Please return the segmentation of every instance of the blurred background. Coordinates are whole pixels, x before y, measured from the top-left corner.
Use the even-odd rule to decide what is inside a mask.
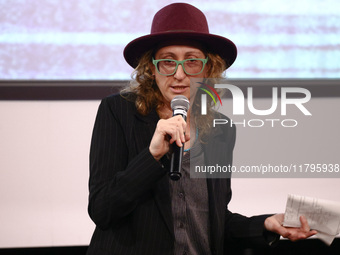
[[[131,69],[124,61],[122,52],[126,44],[136,38],[149,33],[153,15],[162,7],[174,1],[157,0],[159,1],[147,0],[142,3],[135,0],[88,0],[84,1],[50,0],[0,0],[0,79],[36,79],[117,80],[130,78]],[[340,78],[340,39],[339,35],[340,27],[339,2],[335,0],[268,1],[230,0],[228,1],[185,1],[196,6],[206,14],[211,32],[231,39],[238,47],[238,58],[228,74],[229,78]]]

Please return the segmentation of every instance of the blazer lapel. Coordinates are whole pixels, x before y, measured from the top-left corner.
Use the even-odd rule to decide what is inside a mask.
[[[207,178],[207,185],[208,191],[210,219],[211,229],[211,237],[212,247],[217,248],[223,246],[223,238],[222,240],[224,230],[226,206],[227,206],[230,188],[230,179],[226,182],[226,178],[230,177],[230,175],[216,175],[215,178]],[[228,145],[225,139],[225,133],[223,133],[221,129],[217,129],[212,137],[211,141],[206,144],[203,144],[203,148],[205,155],[205,159],[206,165],[216,166],[216,164],[221,166],[231,164],[231,158],[226,156],[231,152],[228,152]]]
[[[207,179],[207,183],[209,203],[209,212],[211,245],[212,249],[215,250],[221,247],[221,241],[222,243],[221,237],[223,236],[225,221],[225,216],[224,212],[226,206],[223,200],[223,195],[218,193],[222,192],[219,187],[221,179]]]
[[[153,189],[156,202],[159,209],[167,226],[169,231],[172,235],[174,238],[174,231],[172,214],[171,201],[169,189],[169,176],[165,175],[157,184],[155,188]]]
[[[155,130],[159,117],[155,110],[148,115],[144,116],[136,113],[135,117],[135,121],[133,129],[136,145],[136,150],[135,155],[137,154],[147,146],[149,146],[151,140]],[[163,218],[171,234],[174,236],[173,222],[172,217],[171,201],[169,187],[169,179],[168,175],[164,175],[162,179],[157,182],[153,188],[153,192],[156,203]],[[164,156],[162,160],[163,165],[168,169],[170,164],[169,160]]]
[[[156,112],[157,111],[152,111],[151,113],[145,116],[142,115],[138,113],[135,113],[135,119],[133,123],[133,125],[131,129],[133,133],[132,137],[133,137],[134,141],[131,141],[135,143],[136,147],[135,146],[136,151],[131,154],[136,155],[138,155],[137,154],[148,146],[149,146],[151,140],[157,124],[159,118]]]

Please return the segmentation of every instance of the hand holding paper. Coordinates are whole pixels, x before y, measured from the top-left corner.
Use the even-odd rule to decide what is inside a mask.
[[[300,217],[300,224],[296,227],[291,227],[293,228],[281,226],[283,225],[284,218],[284,214],[276,214],[267,218],[265,221],[265,228],[270,231],[274,232],[292,241],[295,241],[305,239],[317,233],[317,231],[313,230],[311,230],[305,217]]]
[[[302,226],[300,223],[300,216],[305,216],[311,229],[317,230],[317,237],[324,241],[326,244],[330,245],[334,239],[337,234],[339,234],[340,226],[340,203],[332,201],[323,200],[319,199],[294,195],[289,194],[288,196],[285,215],[284,216],[283,226],[288,227],[298,227]]]

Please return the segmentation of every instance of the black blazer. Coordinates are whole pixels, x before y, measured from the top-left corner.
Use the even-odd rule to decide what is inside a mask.
[[[91,143],[90,158],[89,202],[88,211],[96,226],[87,254],[91,255],[132,254],[162,255],[174,253],[174,232],[171,211],[171,203],[169,191],[168,162],[163,156],[163,165],[156,161],[150,153],[148,148],[157,123],[159,118],[155,111],[146,116],[140,115],[136,110],[134,102],[130,102],[119,95],[115,95],[102,100],[98,110]],[[265,243],[263,223],[266,216],[259,216],[248,218],[238,214],[231,213],[227,208],[231,196],[230,179],[207,179],[211,233],[211,246],[212,254],[226,254],[228,245],[238,243],[247,245],[253,241]],[[206,162],[214,164],[226,165],[232,163],[232,153],[235,141],[235,128],[225,127],[219,129],[209,143],[205,145]]]

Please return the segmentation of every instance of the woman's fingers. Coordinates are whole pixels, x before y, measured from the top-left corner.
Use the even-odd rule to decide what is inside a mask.
[[[274,232],[293,241],[302,240],[300,239],[305,239],[313,235],[317,234],[317,231],[313,230],[310,230],[310,228],[307,219],[303,216],[300,217],[301,226],[299,227],[283,227],[282,225],[284,214],[277,214],[267,218],[265,221],[265,228],[270,231]]]
[[[185,132],[186,127],[186,123],[182,116],[179,115],[165,120],[163,119],[158,121],[158,123],[149,147],[151,154],[158,160],[165,154],[169,151],[169,144],[175,143],[177,146],[182,147],[186,141]]]
[[[169,136],[171,137],[170,142],[171,144],[176,141],[176,143],[178,146],[182,146],[182,143],[185,143],[185,133],[186,123],[183,118],[179,115],[177,116],[175,116],[169,119],[164,121],[163,124],[165,125],[164,128]]]

